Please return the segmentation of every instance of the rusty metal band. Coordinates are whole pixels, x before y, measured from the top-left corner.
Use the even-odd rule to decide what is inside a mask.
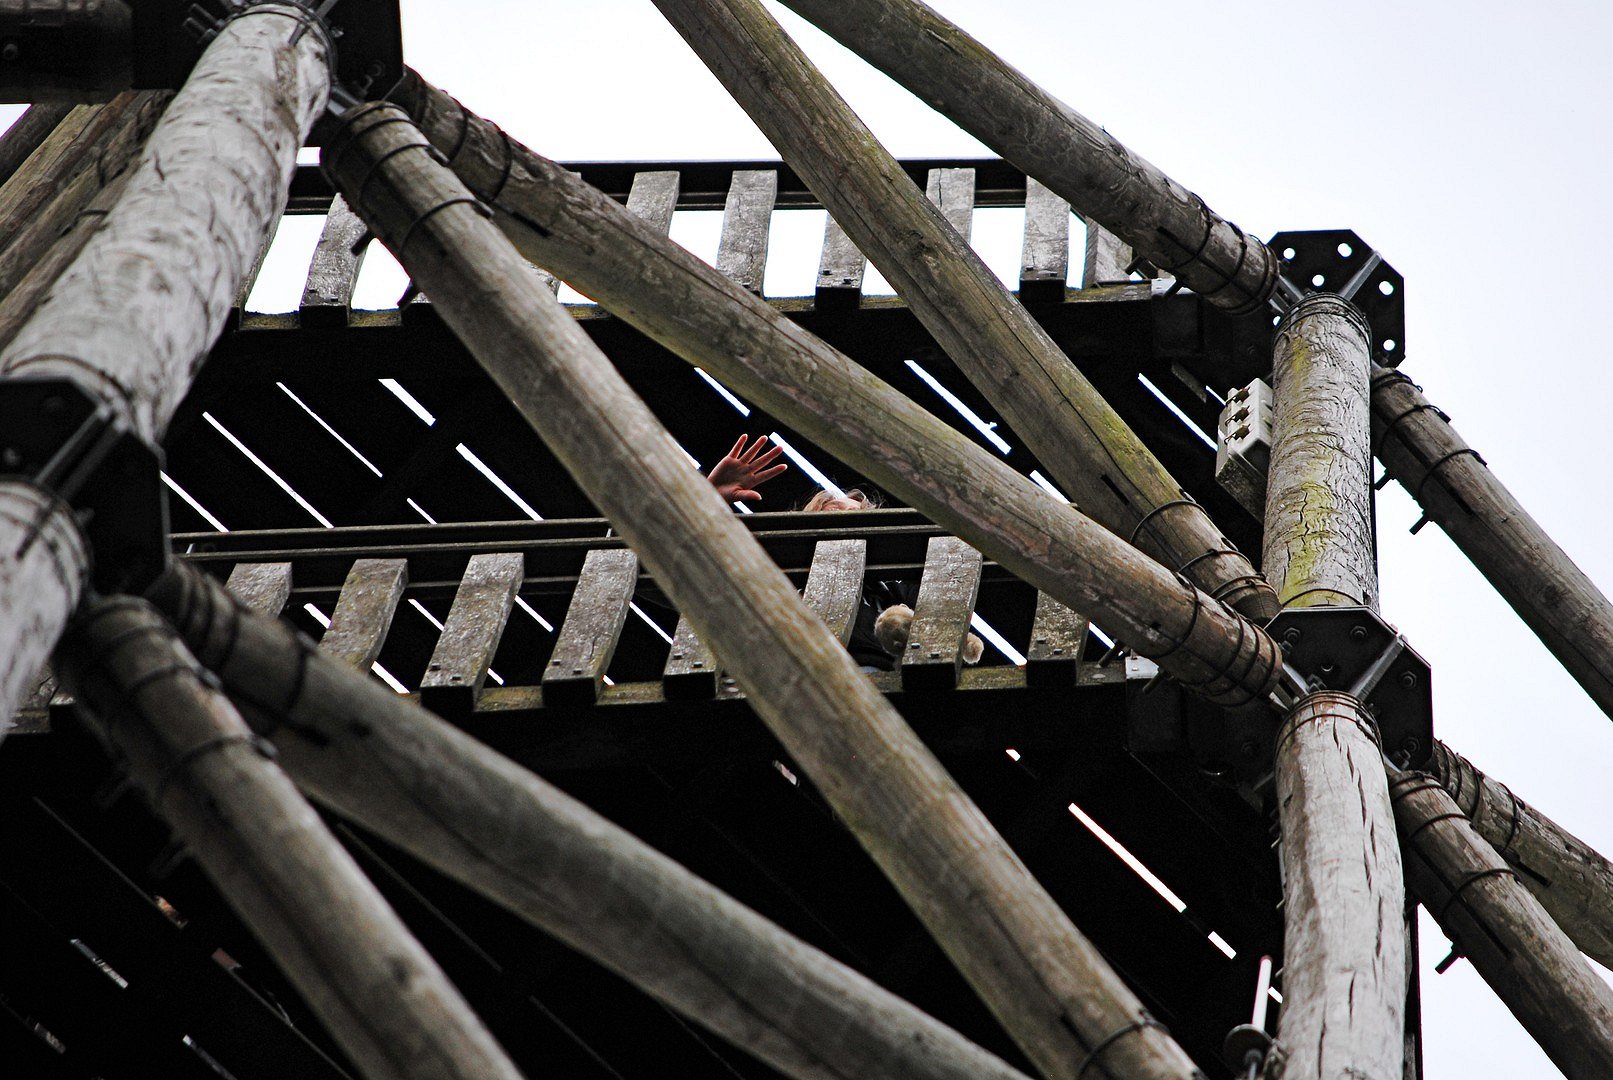
[[[1201,605],[1195,588],[1181,573],[1175,575],[1177,581],[1192,593],[1192,612],[1188,626],[1179,638],[1164,652],[1152,655],[1138,653],[1151,661],[1157,662],[1178,652],[1190,638],[1198,620]],[[1190,683],[1185,685],[1203,685]],[[1212,676],[1211,681],[1218,676]]]
[[[176,778],[178,773],[203,756],[239,745],[245,745],[265,759],[273,759],[273,752],[265,741],[249,731],[244,733],[218,736],[204,741],[181,752],[159,772],[153,785],[150,800],[153,806],[160,806],[169,786]]]
[[[469,205],[482,218],[491,218],[491,210],[479,200],[470,195],[450,197],[424,210],[409,222],[397,246],[399,255],[405,251],[416,229],[442,210],[458,205]]]
[[[1137,540],[1142,531],[1153,518],[1168,510],[1183,506],[1198,507],[1202,512],[1202,506],[1190,497],[1185,497],[1180,499],[1170,500],[1160,504],[1147,512],[1134,527],[1128,539],[1128,543],[1133,547],[1137,546]],[[1160,541],[1162,547],[1166,546]]]
[[[1487,468],[1487,462],[1478,452],[1469,447],[1464,447],[1445,454],[1428,466],[1422,478],[1418,481],[1412,494],[1415,501],[1421,504],[1423,490],[1427,483],[1443,465],[1456,458],[1466,455],[1470,455]]]
[[[340,169],[340,162],[362,134],[390,123],[414,123],[407,113],[391,102],[377,101],[360,106],[346,116],[343,127],[348,137],[336,145],[334,153],[327,159],[322,152],[321,167],[327,178],[333,178]],[[367,127],[361,132],[355,130],[355,125],[367,115],[391,109],[400,115],[387,118]]]
[[[1168,1029],[1152,1017],[1145,1015],[1142,1019],[1127,1025],[1104,1037],[1090,1050],[1074,1073],[1073,1080],[1082,1080],[1090,1067],[1098,1062],[1102,1054],[1123,1037],[1148,1029],[1154,1029],[1168,1035]]]
[[[1474,883],[1485,878],[1506,876],[1517,880],[1515,872],[1508,866],[1487,868],[1469,873],[1459,880],[1451,889],[1450,893],[1441,904],[1438,910],[1432,913],[1436,922],[1443,926],[1447,914],[1452,906],[1460,902],[1464,908],[1469,906],[1462,898],[1463,892]]]

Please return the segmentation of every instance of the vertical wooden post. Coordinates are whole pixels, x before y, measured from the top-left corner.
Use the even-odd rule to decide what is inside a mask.
[[[1204,201],[1128,150],[1103,129],[1046,92],[955,25],[916,0],[783,0],[785,6],[801,14],[1007,159],[1066,199],[1089,222],[1096,220],[1212,303],[1242,313],[1258,310],[1275,289],[1279,268],[1277,257],[1258,240],[1209,210]]]
[[[1376,368],[1372,380],[1372,411],[1376,451],[1388,474],[1397,480],[1472,562],[1603,711],[1613,718],[1613,603],[1536,522],[1414,383],[1398,371]]]
[[[746,692],[755,710],[796,759],[1027,1054],[1051,1074],[1069,1074],[1100,1045],[1104,1064],[1150,1076],[1191,1076],[1193,1063],[1150,1019],[1140,1003],[1006,847],[989,823],[862,673],[708,483],[685,465],[674,441],[555,299],[534,286],[517,252],[475,209],[475,200],[397,108],[379,103],[353,115],[327,146],[327,169],[354,207],[435,299],[443,318],[615,525]]]
[[[63,674],[79,703],[145,795],[324,1022],[329,1032],[368,1077],[517,1078],[518,1072],[443,974],[285,776],[159,613],[145,602],[126,597],[94,602],[69,631],[60,652]]]
[[[636,328],[782,419],[1029,583],[1093,618],[1145,656],[1159,655],[1162,669],[1211,699],[1239,705],[1269,694],[1280,675],[1276,645],[1260,628],[1190,589],[1160,565],[1035,484],[891,386],[793,323],[573,174],[515,142],[412,72],[396,92],[470,189],[495,207],[495,220],[534,262],[549,266]]]
[[[318,26],[298,35],[310,16],[302,8],[264,3],[234,18],[211,43],[147,142],[106,220],[0,354],[0,375],[68,378],[109,404],[121,421],[147,442],[156,442],[227,317],[231,301],[265,233],[284,205],[297,149],[325,103],[329,85],[328,42]],[[37,670],[39,654],[54,642],[73,603],[65,586],[44,585],[0,592],[0,657],[28,669],[0,680],[0,717],[9,717],[17,706],[16,688]],[[0,552],[0,575],[18,576],[34,547],[20,543]],[[78,562],[63,574],[67,580],[83,579],[83,545],[62,543]]]
[[[1556,1065],[1569,1077],[1613,1077],[1613,989],[1591,969],[1572,943],[1492,847],[1473,828],[1435,778],[1416,773],[1398,775],[1392,785],[1394,812],[1404,841],[1406,879],[1437,922]]]
[[[5,646],[0,655],[0,738],[8,731],[17,708],[31,692],[58,636],[87,586],[90,567],[90,555],[71,508],[40,488],[20,480],[0,480],[0,600],[5,614],[0,620],[0,640]]]
[[[1284,877],[1284,1002],[1278,1029],[1291,1076],[1357,1076],[1363,1080],[1401,1080],[1407,979],[1402,868],[1376,727],[1358,700],[1347,694],[1323,691],[1302,698],[1279,729],[1275,766]],[[1276,338],[1273,375],[1275,403],[1263,563],[1279,598],[1292,607],[1376,605],[1376,575],[1370,524],[1370,460],[1367,401],[1369,331],[1360,315],[1338,297],[1316,294],[1290,310]]]
[[[793,1077],[815,1080],[868,1076],[937,1080],[1024,1080],[1020,1073],[858,973],[787,933],[540,778],[325,653],[311,650],[289,625],[246,612],[218,583],[182,563],[174,566],[151,593],[205,665],[217,675],[260,732],[273,737],[285,770],[321,802],[597,961],[654,997]]]
[[[952,361],[993,404],[1083,512],[1245,615],[1264,621],[1278,610],[1268,587],[1210,519],[959,235],[757,0],[655,0],[658,7],[828,208],[859,248],[893,285]]]

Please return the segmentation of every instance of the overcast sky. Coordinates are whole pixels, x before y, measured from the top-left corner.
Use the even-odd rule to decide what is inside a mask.
[[[1593,259],[1613,234],[1606,128],[1613,110],[1604,53],[1613,22],[1606,4],[1357,3],[1345,14],[1302,3],[958,3],[934,4],[1036,80],[1256,236],[1292,229],[1352,227],[1407,279],[1406,368],[1513,492],[1605,591],[1613,590],[1604,411],[1613,385],[1601,332],[1605,272]],[[406,56],[424,75],[544,154],[562,160],[776,157],[771,148],[647,1],[404,3]],[[1613,774],[1613,727],[1435,527],[1407,536],[1419,513],[1396,486],[1380,499],[1383,611],[1433,664],[1438,735],[1600,851],[1613,851],[1605,778]],[[1424,991],[1427,1073],[1431,1079],[1551,1075],[1555,1071],[1464,962],[1435,977],[1446,942],[1425,920]],[[779,16],[891,150],[901,156],[990,156],[977,142],[785,12]],[[819,236],[807,231],[798,274],[770,265],[771,291],[808,292]],[[711,225],[684,221],[674,235],[709,257],[716,241]],[[366,275],[371,295],[397,296],[383,268]],[[1016,259],[1016,237],[999,248]]]
[[[958,3],[934,6],[1251,233],[1350,227],[1407,278],[1406,368],[1535,516],[1604,590],[1613,588],[1604,413],[1613,384],[1601,332],[1605,271],[1593,259],[1613,231],[1605,131],[1613,112],[1604,55],[1613,24],[1606,4],[1356,3],[1346,13],[1295,3]],[[766,157],[775,153],[646,0],[589,3],[406,3],[406,52],[416,68],[541,152],[561,160]],[[1613,774],[1613,727],[1435,526],[1407,535],[1419,512],[1396,486],[1379,501],[1384,613],[1433,664],[1439,736],[1601,851],[1613,851],[1606,778]],[[1435,977],[1446,941],[1425,921],[1424,977],[1427,1077],[1548,1076],[1555,1071],[1464,962]],[[989,155],[977,142],[791,16],[781,19],[891,150],[904,156]]]

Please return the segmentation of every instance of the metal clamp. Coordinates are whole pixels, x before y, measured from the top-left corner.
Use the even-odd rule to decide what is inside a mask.
[[[1398,365],[1405,354],[1404,278],[1352,230],[1284,231],[1273,236],[1268,245],[1282,260],[1278,286],[1269,303],[1272,313],[1280,316],[1310,293],[1331,292],[1352,303],[1372,326],[1372,359],[1390,368]]]
[[[161,452],[145,442],[109,404],[100,401],[70,379],[17,377],[0,382],[0,473],[20,476],[74,507],[94,556],[93,584],[101,593],[138,592],[161,573],[168,563],[167,505],[160,478]]]

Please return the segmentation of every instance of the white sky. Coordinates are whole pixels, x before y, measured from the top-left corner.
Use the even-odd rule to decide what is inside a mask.
[[[1604,589],[1613,591],[1613,513],[1608,510],[1601,422],[1613,382],[1594,324],[1605,315],[1595,252],[1613,232],[1605,135],[1613,104],[1603,50],[1613,35],[1613,14],[1604,4],[1358,3],[1345,13],[1305,3],[991,4],[937,0],[936,7],[1250,232],[1349,227],[1379,249],[1407,280],[1406,368],[1535,516]],[[536,149],[559,160],[775,157],[773,151],[647,2],[407,4],[406,49],[413,66]],[[1379,502],[1384,610],[1434,666],[1438,734],[1600,851],[1613,852],[1605,777],[1613,774],[1613,728],[1436,527],[1406,535],[1418,513],[1396,485]],[[1552,1076],[1554,1070],[1465,962],[1433,976],[1446,942],[1425,920],[1424,993],[1427,1077]],[[784,11],[780,17],[893,152],[905,156],[988,155],[987,150]]]
[[[1495,472],[1604,590],[1613,592],[1613,511],[1608,510],[1600,420],[1613,384],[1594,324],[1605,315],[1595,251],[1613,235],[1613,201],[1602,195],[1610,160],[1601,128],[1613,111],[1603,51],[1613,35],[1613,11],[1602,5],[1361,2],[1344,14],[1306,3],[991,4],[936,0],[936,7],[1249,232],[1351,227],[1407,278],[1406,367]],[[561,160],[773,158],[772,149],[646,1],[405,2],[405,54],[424,75],[544,154]],[[1436,527],[1406,535],[1418,513],[1396,485],[1379,501],[1384,610],[1434,666],[1438,735],[1593,846],[1613,853],[1605,778],[1613,773],[1613,728]],[[1464,962],[1442,977],[1431,972],[1446,942],[1425,920],[1424,989],[1427,1077],[1553,1076],[1554,1070]],[[984,148],[855,58],[774,8],[889,148],[900,156],[990,156]],[[803,270],[777,282],[810,281],[821,233],[801,229]],[[715,247],[715,232],[687,222],[678,238]],[[370,287],[395,299],[394,281]]]

